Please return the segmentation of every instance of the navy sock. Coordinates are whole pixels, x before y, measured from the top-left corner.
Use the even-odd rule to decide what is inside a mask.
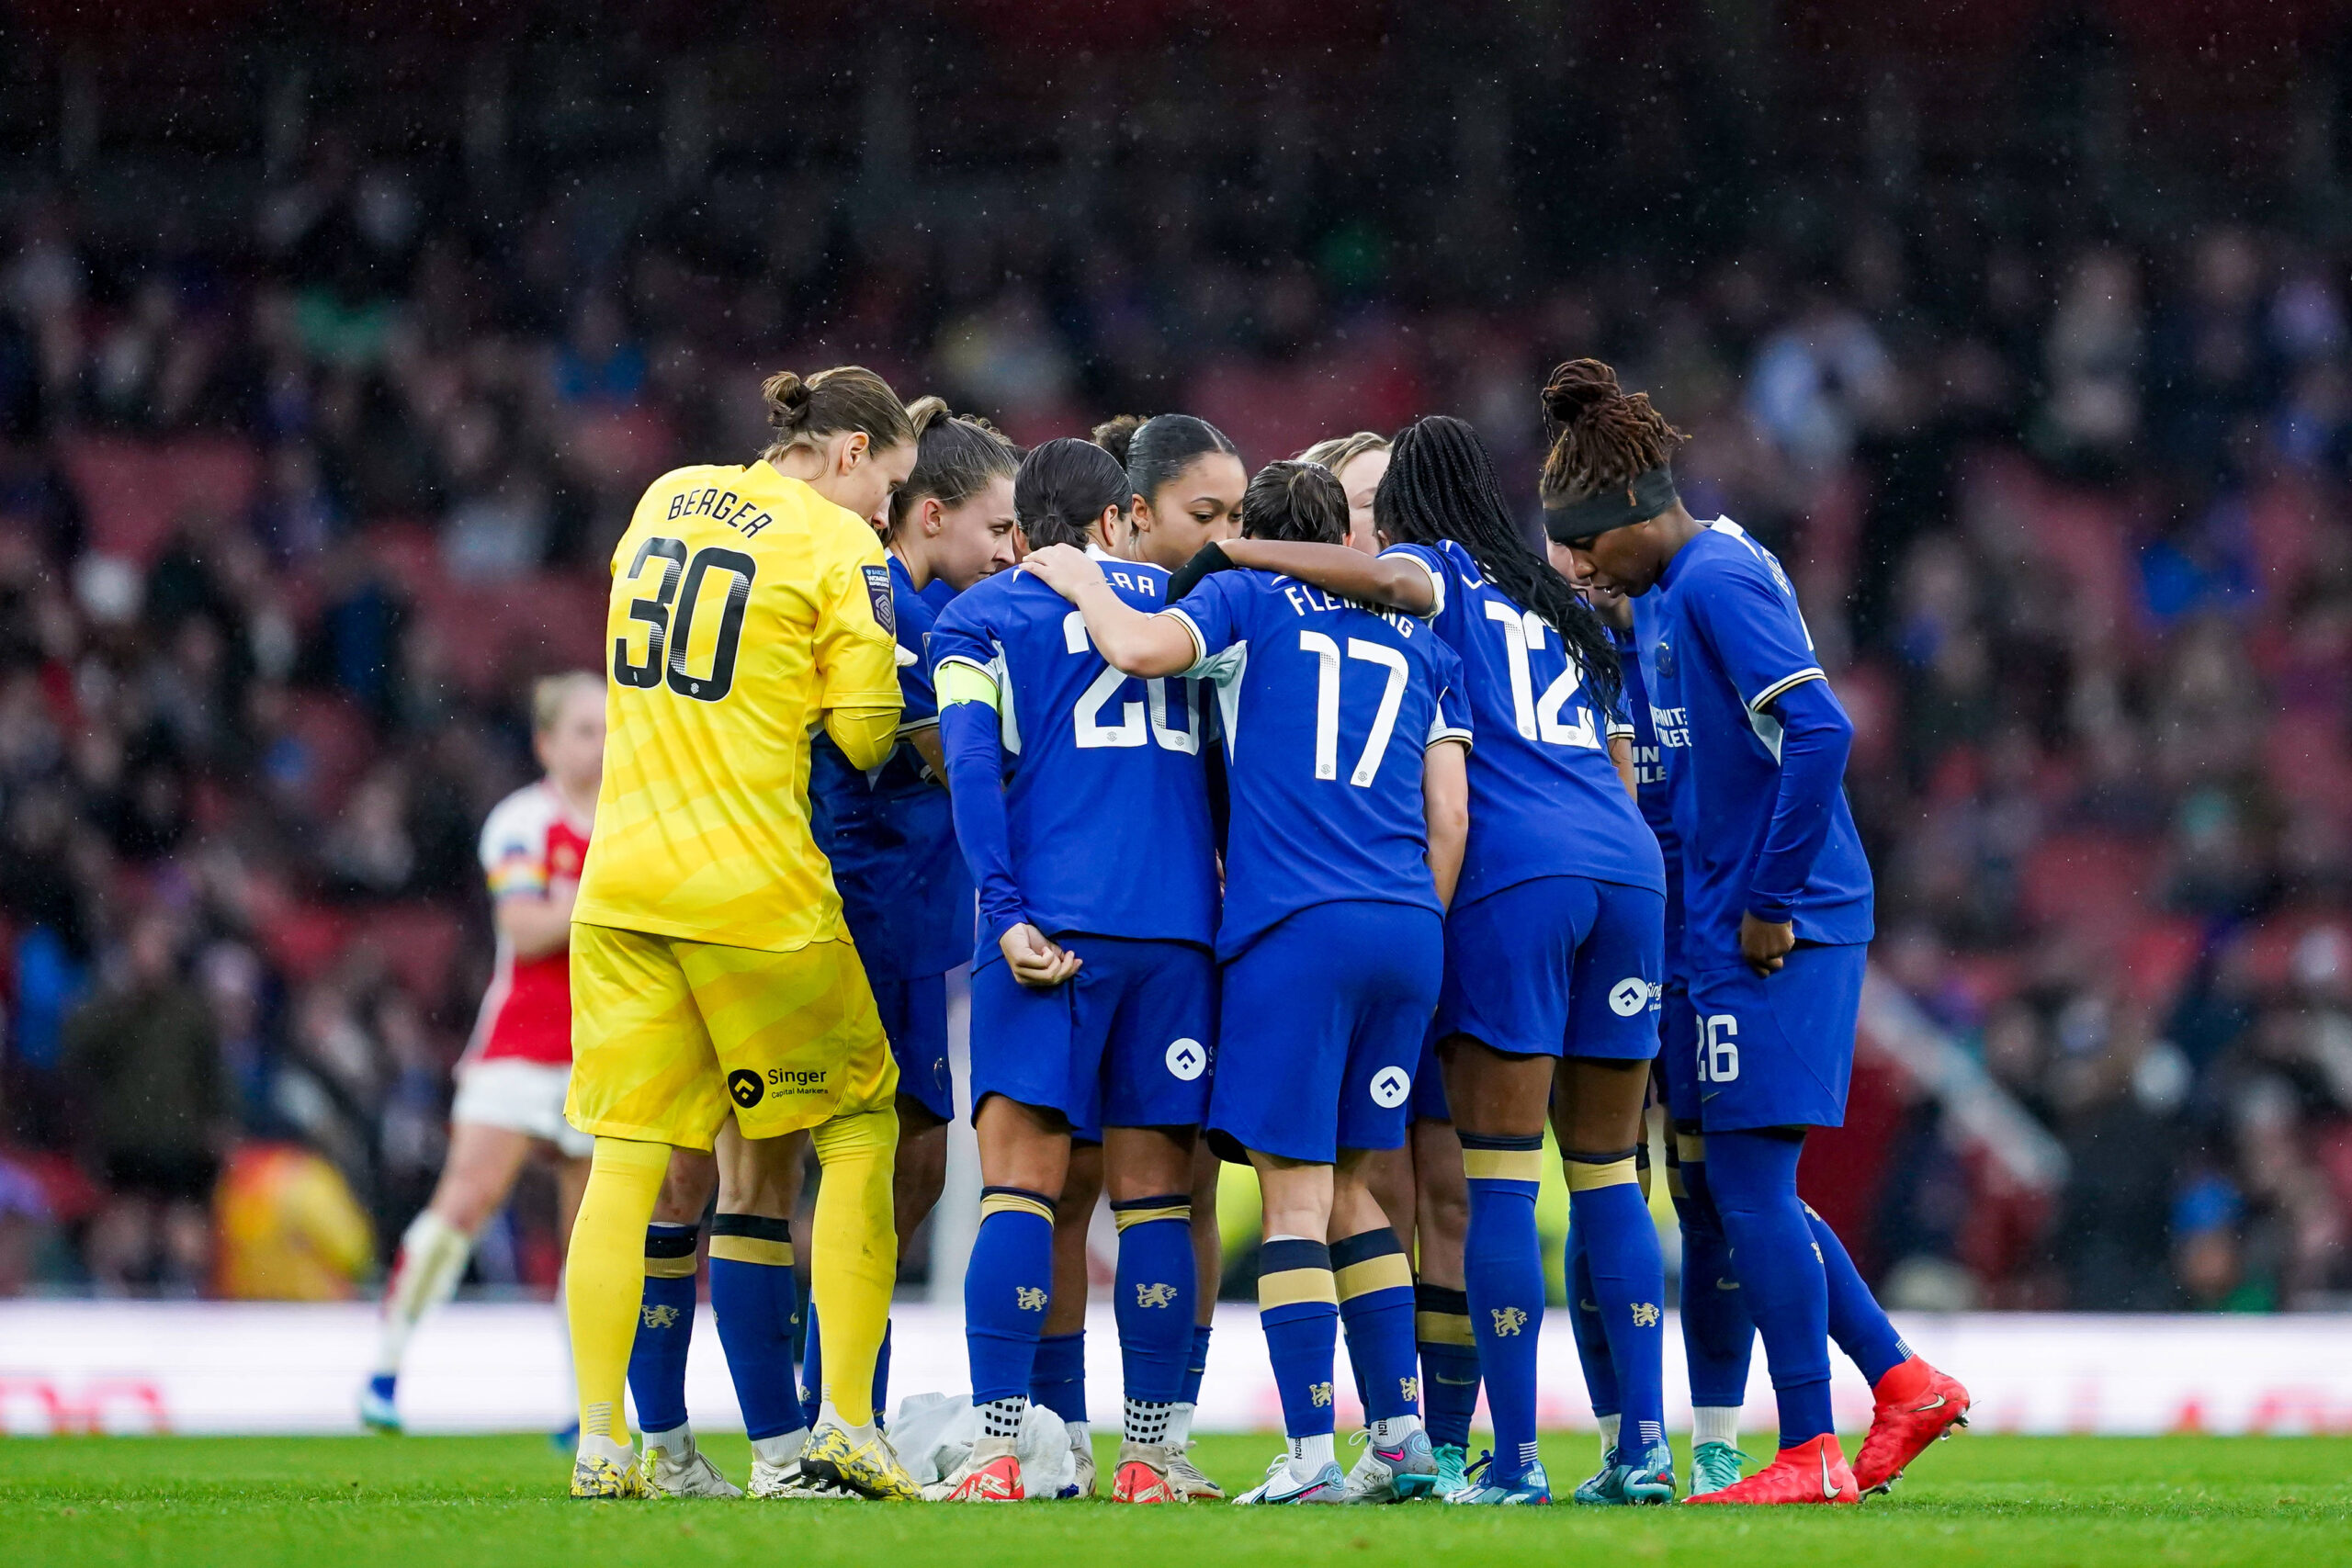
[[[658,1224],[649,1224],[645,1246],[645,1278],[640,1315],[628,1366],[628,1383],[642,1431],[668,1431],[686,1423],[685,1376],[696,1301],[696,1225]]]
[[[1125,1398],[1172,1404],[1184,1396],[1193,1344],[1196,1286],[1187,1193],[1113,1201],[1111,1207],[1118,1238],[1114,1310],[1120,1342]]]
[[[1908,1359],[1911,1353],[1856,1269],[1849,1254],[1828,1224],[1806,1204],[1804,1213],[1823,1262],[1827,1293],[1827,1326],[1830,1337],[1857,1365],[1873,1388],[1886,1372]]]
[[[1738,1408],[1744,1404],[1756,1330],[1730,1265],[1729,1251],[1710,1190],[1702,1139],[1698,1134],[1675,1134],[1679,1160],[1672,1173],[1675,1202],[1684,1244],[1680,1311],[1691,1399],[1694,1407]]]
[[[1595,1417],[1602,1418],[1620,1416],[1623,1404],[1599,1301],[1594,1292],[1582,1230],[1572,1222],[1566,1244],[1565,1275],[1572,1313],[1572,1324],[1576,1347]]]
[[[1743,1296],[1763,1339],[1779,1411],[1780,1446],[1785,1450],[1832,1431],[1826,1323],[1827,1293],[1824,1269],[1795,1182],[1802,1139],[1767,1132],[1709,1133],[1707,1142],[1709,1186],[1738,1271]]]
[[[712,1219],[710,1248],[711,1298],[717,1325],[749,1435],[754,1440],[785,1435],[805,1427],[792,1360],[792,1322],[797,1312],[797,1292],[788,1220],[722,1213]]]
[[[887,1427],[888,1397],[893,1325],[886,1320],[884,1335],[877,1350],[871,1395],[872,1407],[875,1413],[875,1423],[878,1429]]]
[[[1424,1283],[1417,1285],[1415,1329],[1421,1369],[1427,1429],[1432,1445],[1466,1449],[1481,1379],[1477,1352],[1466,1296],[1463,1291]]]
[[[1044,1336],[1038,1340],[1029,1380],[1028,1392],[1030,1402],[1053,1411],[1066,1422],[1083,1422],[1088,1419],[1085,1375],[1085,1334],[1082,1328],[1068,1335]]]
[[[1012,1188],[991,1187],[983,1190],[980,1224],[967,1268],[965,1283],[966,1329],[975,1404],[1026,1397],[1051,1289],[1054,1203],[1043,1195]]]
[[[1212,1337],[1213,1325],[1195,1322],[1193,1328],[1191,1350],[1186,1365],[1179,1403],[1197,1404]]]
[[[1394,1230],[1386,1225],[1341,1239],[1329,1247],[1341,1321],[1366,1422],[1419,1415],[1421,1392],[1415,1349],[1415,1298],[1410,1266]]]
[[[1541,1135],[1511,1139],[1463,1133],[1461,1136],[1469,1203],[1464,1251],[1465,1287],[1495,1436],[1490,1484],[1516,1484],[1536,1461],[1536,1361],[1545,1289],[1534,1213],[1544,1157]]]
[[[1258,1290],[1261,1315],[1284,1416],[1285,1435],[1294,1438],[1331,1434],[1334,1429],[1335,1404],[1333,1373],[1339,1313],[1329,1247],[1322,1242],[1298,1238],[1280,1238],[1265,1242],[1261,1248]]]
[[[799,1395],[804,1427],[814,1429],[821,1408],[822,1364],[820,1350],[821,1339],[812,1294],[801,1317],[801,1345]]]
[[[1611,1155],[1571,1154],[1565,1162],[1571,1200],[1571,1228],[1585,1232],[1584,1258],[1617,1379],[1621,1419],[1620,1445],[1627,1463],[1665,1440],[1662,1375],[1664,1273],[1656,1229],[1640,1190],[1632,1150]]]

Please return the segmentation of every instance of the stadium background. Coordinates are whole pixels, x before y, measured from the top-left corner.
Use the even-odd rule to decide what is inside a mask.
[[[2188,0],[1999,0],[1927,16],[1847,1],[1558,4],[714,5],[342,6],[14,2],[0,16],[0,1295],[365,1297],[438,1166],[450,1068],[486,978],[491,943],[471,842],[487,807],[526,775],[521,695],[535,674],[599,662],[604,557],[644,480],[674,462],[754,449],[761,372],[856,359],[1036,440],[1115,412],[1188,409],[1228,430],[1253,465],[1329,434],[1444,410],[1474,419],[1531,510],[1541,371],[1571,352],[1608,356],[1696,438],[1679,469],[1695,511],[1734,514],[1783,553],[1859,733],[1849,785],[1882,880],[1875,982],[1849,1127],[1808,1153],[1807,1190],[1897,1309],[2327,1313],[2352,1300],[2352,18],[2315,0],[2223,12]],[[483,1294],[545,1293],[560,1257],[548,1190],[533,1185],[476,1258]],[[157,1207],[123,1192],[124,1175],[219,1168],[211,1203]],[[946,1221],[905,1284],[954,1280]]]

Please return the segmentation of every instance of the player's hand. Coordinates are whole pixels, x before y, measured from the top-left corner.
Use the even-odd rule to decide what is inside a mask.
[[[1768,976],[1780,970],[1795,944],[1792,922],[1767,922],[1751,912],[1744,912],[1739,931],[1739,943],[1743,960],[1760,976]]]
[[[1034,988],[1049,989],[1068,980],[1081,966],[1082,959],[1043,936],[1034,926],[1025,922],[1011,927],[1000,939],[1000,948],[1012,975],[1020,984]]]
[[[1090,584],[1102,581],[1102,574],[1097,563],[1074,546],[1059,544],[1031,552],[1017,569],[1035,576],[1064,597],[1075,601],[1078,592]]]

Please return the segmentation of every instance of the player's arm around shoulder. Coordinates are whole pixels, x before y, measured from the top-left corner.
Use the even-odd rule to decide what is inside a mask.
[[[895,744],[904,700],[899,680],[894,592],[886,552],[868,525],[840,507],[824,507],[810,520],[817,615],[812,649],[816,681],[816,701],[827,732],[854,768],[871,769],[886,760]]]
[[[1111,584],[1099,563],[1069,545],[1055,545],[1027,556],[1020,568],[1069,601],[1080,611],[1090,638],[1106,663],[1128,675],[1148,678],[1181,674],[1202,657],[1193,632],[1173,615],[1148,614],[1128,603]]]

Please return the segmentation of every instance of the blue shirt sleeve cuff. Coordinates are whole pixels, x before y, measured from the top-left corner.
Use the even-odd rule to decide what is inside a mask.
[[[1751,895],[1747,903],[1747,911],[1764,922],[1774,924],[1784,924],[1792,921],[1794,910],[1792,901],[1770,898]]]

